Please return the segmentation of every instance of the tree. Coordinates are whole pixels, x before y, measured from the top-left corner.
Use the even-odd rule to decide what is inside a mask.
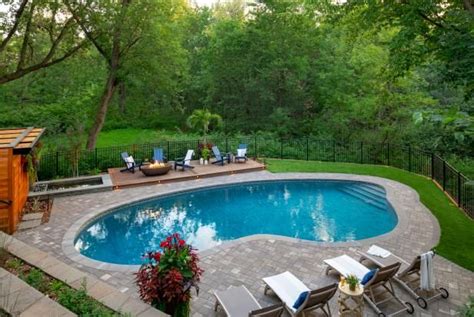
[[[204,143],[207,144],[207,135],[209,131],[210,126],[218,127],[222,125],[222,119],[220,115],[212,113],[206,109],[196,109],[187,119],[187,125],[192,128],[197,130],[201,130],[204,139]]]
[[[30,0],[13,1],[3,0],[0,3],[8,11],[0,13],[0,31],[1,35],[0,50],[0,85],[20,78],[28,74],[59,63],[72,56],[89,42],[80,36],[78,26],[68,12],[62,1]]]
[[[348,1],[349,12],[358,6],[364,9],[364,13],[361,17],[359,24],[375,28],[386,27],[396,27],[398,31],[394,38],[390,41],[391,57],[391,72],[397,76],[403,75],[413,67],[427,61],[432,62],[431,58],[444,62],[446,66],[445,81],[467,86],[466,93],[467,99],[474,94],[474,69],[471,64],[474,59],[474,32],[474,9],[471,0],[448,0],[384,1],[372,1],[368,3],[362,0]]]
[[[172,6],[169,1],[161,0],[132,0],[110,1],[87,0],[80,2],[66,0],[67,5],[75,21],[80,27],[84,34],[97,50],[107,63],[108,71],[106,82],[96,114],[94,122],[89,132],[86,146],[89,150],[95,148],[97,138],[104,124],[108,109],[116,90],[120,83],[124,81],[123,65],[146,35],[148,31],[154,29],[153,20],[158,16],[173,13]]]

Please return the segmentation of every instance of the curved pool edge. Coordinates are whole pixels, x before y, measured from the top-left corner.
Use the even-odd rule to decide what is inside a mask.
[[[113,212],[118,208],[152,199],[195,190],[213,188],[246,183],[272,181],[286,181],[293,180],[302,181],[306,180],[337,181],[352,181],[368,183],[382,187],[386,193],[386,198],[395,212],[398,219],[397,225],[389,232],[373,237],[356,241],[334,242],[320,242],[268,234],[256,234],[229,241],[215,247],[199,252],[200,256],[204,257],[236,245],[255,240],[284,241],[299,244],[309,244],[323,247],[346,248],[354,247],[392,239],[404,234],[410,220],[410,211],[416,210],[423,211],[432,225],[430,243],[433,247],[438,243],[440,236],[440,228],[436,218],[432,214],[420,201],[418,193],[410,187],[398,182],[380,177],[350,174],[324,173],[281,173],[275,174],[268,172],[260,172],[256,173],[247,173],[245,178],[230,181],[223,184],[205,180],[190,182],[184,190],[161,186],[161,191],[147,194],[142,197],[125,202],[113,203],[85,214],[68,229],[63,237],[62,244],[63,253],[74,262],[90,267],[105,270],[123,272],[136,272],[141,265],[133,265],[115,264],[92,259],[81,254],[74,246],[74,241],[84,227],[97,219],[109,213]]]

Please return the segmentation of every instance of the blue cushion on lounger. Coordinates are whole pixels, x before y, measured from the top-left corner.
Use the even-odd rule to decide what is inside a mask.
[[[294,309],[298,309],[304,302],[309,293],[310,292],[306,291],[301,293],[295,302],[293,306]]]
[[[365,274],[361,282],[362,285],[364,285],[371,280],[377,271],[378,270],[370,270],[369,272]]]

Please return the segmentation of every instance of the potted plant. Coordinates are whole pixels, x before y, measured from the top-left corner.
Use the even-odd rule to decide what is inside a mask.
[[[198,265],[199,259],[197,254],[193,248],[180,238],[179,234],[176,233],[168,237],[160,245],[163,251],[150,252],[144,256],[148,260],[140,268],[136,275],[136,282],[138,286],[140,298],[144,301],[172,316],[177,317],[182,317],[189,316],[189,308],[192,286],[199,292],[198,283],[203,272]]]
[[[204,165],[207,165],[208,163],[208,162],[210,155],[210,150],[206,147],[204,147],[201,152],[202,157],[204,161]]]
[[[349,286],[350,291],[355,291],[359,284],[359,279],[354,275],[349,275],[345,280],[345,281]]]

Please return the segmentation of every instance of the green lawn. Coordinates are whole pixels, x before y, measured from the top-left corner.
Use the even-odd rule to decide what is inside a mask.
[[[97,147],[100,148],[113,146],[137,144],[150,143],[161,141],[188,140],[196,140],[200,138],[197,134],[187,133],[179,133],[174,131],[143,129],[127,128],[125,129],[118,129],[101,132],[97,140]],[[57,144],[66,144],[68,138],[64,135],[57,135],[53,137],[45,137],[44,142],[47,147],[53,146]],[[88,137],[84,134],[83,139],[84,145]]]
[[[474,272],[474,252],[473,248],[474,234],[474,222],[455,206],[437,186],[428,178],[395,168],[376,165],[364,165],[348,163],[340,163],[286,160],[267,159],[268,170],[272,172],[323,172],[346,173],[377,176],[394,180],[407,185],[415,189],[419,194],[422,202],[435,216],[438,220],[441,227],[441,238],[439,244],[436,249],[439,254],[452,261]]]

